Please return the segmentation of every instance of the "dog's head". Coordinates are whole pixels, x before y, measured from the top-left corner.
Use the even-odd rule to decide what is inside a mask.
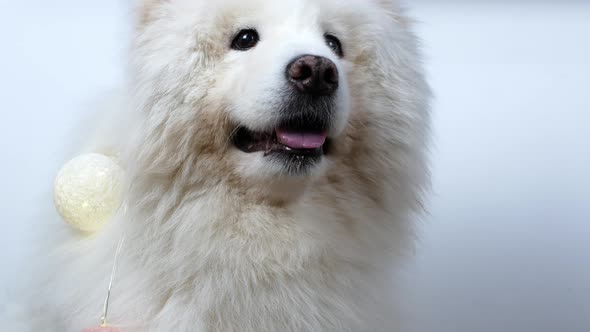
[[[278,186],[291,190],[338,167],[369,168],[393,162],[389,157],[395,144],[414,144],[415,132],[423,130],[422,100],[426,89],[415,66],[413,40],[393,5],[383,0],[240,0],[143,0],[134,48],[133,65],[136,102],[143,119],[137,157],[144,171],[167,176],[173,175],[188,185],[203,181],[230,181],[236,185],[251,188],[259,185],[262,191]],[[374,161],[365,158],[362,166],[354,161],[366,154],[380,154],[381,148],[386,152]]]

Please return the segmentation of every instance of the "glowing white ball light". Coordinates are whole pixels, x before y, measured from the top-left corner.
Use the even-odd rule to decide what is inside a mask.
[[[95,232],[101,229],[115,213],[121,204],[122,194],[123,170],[113,159],[101,154],[90,153],[79,156],[66,163],[56,177],[54,187],[54,200],[57,210],[66,223],[83,232]]]

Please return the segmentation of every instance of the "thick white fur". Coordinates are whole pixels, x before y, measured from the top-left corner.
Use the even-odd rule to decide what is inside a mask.
[[[395,308],[395,270],[412,240],[412,222],[421,212],[422,194],[428,183],[425,149],[428,141],[428,87],[424,81],[416,41],[400,11],[388,1],[368,0],[159,0],[143,2],[131,57],[130,106],[114,110],[107,121],[124,125],[90,139],[93,149],[119,154],[129,176],[125,204],[106,230],[90,239],[66,234],[66,243],[52,255],[48,266],[42,266],[47,278],[35,296],[33,312],[24,319],[33,323],[32,331],[42,330],[72,332],[97,324],[116,245],[124,232],[126,239],[113,292],[110,321],[126,332],[175,331],[390,331],[399,328]],[[234,123],[261,130],[276,122],[277,97],[288,61],[299,54],[318,54],[334,60],[341,74],[337,100],[338,115],[330,132],[335,150],[307,174],[291,175],[259,154],[246,154],[232,147],[229,137]],[[230,51],[231,38],[240,28],[255,27],[261,34],[261,43],[248,52]],[[341,60],[324,44],[323,33],[332,32],[342,40],[345,54]]]

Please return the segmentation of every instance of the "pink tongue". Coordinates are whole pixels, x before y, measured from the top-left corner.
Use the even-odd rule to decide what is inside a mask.
[[[282,144],[293,149],[317,149],[321,147],[325,142],[327,135],[326,133],[311,133],[289,132],[285,130],[281,129],[277,129],[276,132],[278,141]]]

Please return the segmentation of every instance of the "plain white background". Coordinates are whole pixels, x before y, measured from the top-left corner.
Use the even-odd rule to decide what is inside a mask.
[[[416,29],[423,39],[429,77],[437,97],[434,104],[433,191],[429,206],[430,214],[420,225],[420,239],[415,253],[404,270],[403,300],[407,317],[413,324],[412,332],[540,331],[590,332],[590,3],[579,1],[448,2],[418,1],[409,4],[410,12],[420,21]],[[89,108],[89,102],[124,83],[124,74],[128,11],[121,0],[84,1],[0,0],[0,185],[0,227],[0,301],[13,292],[14,282],[22,278],[19,268],[22,258],[43,233],[43,224],[50,221],[39,217],[52,203],[48,193],[53,175],[67,156],[70,133]]]

